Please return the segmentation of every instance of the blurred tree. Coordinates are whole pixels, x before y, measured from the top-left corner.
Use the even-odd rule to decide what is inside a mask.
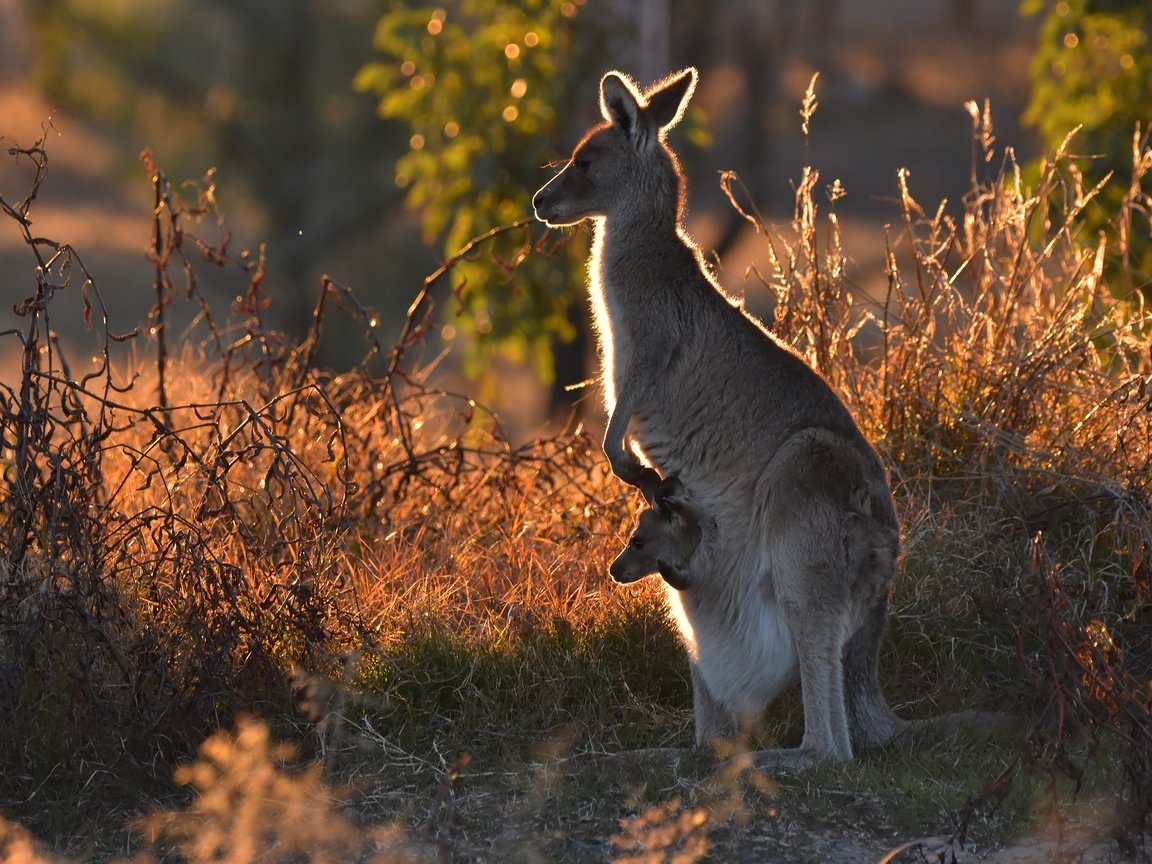
[[[394,7],[378,20],[374,45],[386,59],[363,65],[354,83],[358,89],[379,94],[379,115],[404,121],[410,129],[409,150],[396,163],[395,184],[407,192],[407,205],[420,211],[427,242],[441,241],[447,255],[487,230],[531,216],[530,197],[549,175],[545,167],[561,157],[557,147],[571,142],[565,132],[591,119],[585,114],[574,122],[565,112],[587,101],[589,85],[600,66],[593,21],[582,13],[583,0],[558,3],[551,0],[460,0],[442,7]],[[569,243],[553,257],[528,256],[514,281],[488,258],[464,263],[453,272],[459,287],[455,330],[468,337],[467,371],[475,376],[487,369],[496,354],[533,365],[546,380],[554,379],[553,340],[571,341],[579,331],[573,316],[583,283],[582,268],[575,264],[585,253],[584,244]],[[496,260],[512,261],[524,239],[524,234],[498,237],[492,254]]]
[[[1106,233],[1114,290],[1126,292],[1138,287],[1152,300],[1152,238],[1149,224],[1152,178],[1133,172],[1134,155],[1147,150],[1152,122],[1152,53],[1149,49],[1149,26],[1152,21],[1152,6],[1145,0],[1025,0],[1021,10],[1027,15],[1043,14],[1039,32],[1039,46],[1032,65],[1033,93],[1024,120],[1037,128],[1048,147],[1055,149],[1076,126],[1083,127],[1073,140],[1072,149],[1089,157],[1080,161],[1083,188],[1090,191],[1110,173],[1114,176],[1087,213],[1085,224],[1096,231],[1081,240],[1095,246],[1097,230]],[[1115,284],[1115,278],[1130,280],[1133,284]]]
[[[616,59],[646,84],[668,72],[669,13],[667,0],[642,0],[585,6],[585,0],[458,0],[435,7],[397,7],[384,14],[377,23],[375,45],[385,59],[364,65],[356,79],[357,88],[379,94],[379,115],[404,121],[410,127],[409,151],[397,161],[395,183],[406,190],[408,206],[420,211],[427,241],[440,240],[447,254],[486,230],[531,216],[530,196],[548,177],[547,167],[566,157],[578,134],[598,118],[594,87],[604,69]],[[512,281],[497,262],[512,259],[524,237],[505,235],[497,240],[494,258],[468,262],[456,271],[459,289],[455,330],[468,335],[467,370],[475,376],[486,371],[496,355],[532,364],[544,379],[554,382],[553,409],[563,400],[557,386],[585,379],[583,337],[587,328],[584,298],[586,243],[568,243],[553,256],[529,255]],[[699,113],[693,112],[684,127],[695,144],[707,141]]]
[[[27,73],[31,65],[31,49],[28,43],[27,15],[21,0],[0,0],[0,83],[21,80]]]
[[[349,85],[358,67],[372,55],[368,32],[379,10],[374,0],[121,0],[112,4],[86,0],[38,0],[28,6],[36,39],[35,74],[43,90],[58,103],[129,141],[128,154],[150,146],[174,180],[203,174],[208,165],[218,165],[231,200],[248,199],[229,211],[255,211],[261,224],[251,227],[268,242],[270,279],[276,297],[285,299],[302,331],[322,266],[337,269],[342,280],[365,275],[340,271],[336,256],[359,236],[380,231],[383,215],[399,198],[383,169],[381,151],[395,150],[396,129],[381,126]],[[406,287],[414,287],[425,264],[415,266]]]
[[[125,131],[129,153],[150,145],[173,177],[200,176],[207,165],[218,164],[226,191],[245,185],[264,224],[251,227],[268,240],[269,281],[277,298],[285,296],[284,282],[295,288],[297,321],[305,317],[322,256],[341,279],[355,283],[366,276],[331,263],[340,244],[394,228],[381,217],[403,197],[420,215],[425,238],[452,255],[467,240],[491,228],[531,216],[530,196],[587,125],[597,119],[594,84],[613,57],[643,78],[651,70],[635,69],[639,42],[656,64],[667,29],[640,26],[657,10],[667,19],[667,0],[637,0],[585,10],[585,0],[453,0],[440,8],[392,2],[381,17],[379,0],[172,0],[39,0],[27,6],[35,30],[37,79],[53,99],[76,113]],[[474,376],[488,370],[497,354],[530,365],[560,386],[585,378],[584,242],[565,243],[553,257],[530,255],[514,283],[500,264],[512,261],[524,236],[507,235],[493,245],[495,256],[464,262],[453,274],[461,284],[451,333],[470,337],[460,355]],[[401,285],[400,299],[408,299],[425,265],[403,265],[414,256],[410,247],[391,257],[377,244],[372,248],[377,268],[386,260],[389,285]],[[384,124],[372,117],[360,92],[375,95]],[[373,62],[372,25],[380,60]]]

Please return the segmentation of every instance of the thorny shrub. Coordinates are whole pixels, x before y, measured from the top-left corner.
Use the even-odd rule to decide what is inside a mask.
[[[35,291],[14,310],[24,323],[1,334],[22,346],[19,379],[0,383],[0,496],[0,754],[16,801],[48,775],[72,769],[110,745],[142,763],[190,752],[211,728],[245,706],[291,701],[288,673],[294,666],[338,675],[342,658],[420,624],[429,594],[452,598],[455,621],[438,622],[467,632],[485,606],[530,621],[535,592],[552,594],[557,616],[579,593],[562,578],[542,579],[533,550],[593,529],[586,517],[594,510],[604,533],[620,531],[629,513],[618,490],[604,507],[597,497],[606,486],[592,444],[579,429],[514,448],[493,418],[470,399],[429,387],[414,357],[434,313],[431,293],[457,260],[474,255],[497,233],[520,233],[526,256],[533,242],[523,223],[489,232],[428,278],[412,305],[398,342],[386,349],[376,335],[380,322],[349,288],[325,278],[307,339],[296,345],[265,326],[264,253],[235,252],[226,229],[217,241],[202,239],[215,213],[215,188],[209,176],[185,200],[145,153],[145,166],[155,191],[154,235],[149,251],[156,275],[147,335],[113,330],[97,280],[72,246],[33,234],[31,215],[49,160],[42,143],[10,151],[33,171],[26,198],[0,205],[19,230],[35,264]],[[535,501],[549,501],[550,514],[530,536],[505,536],[524,559],[471,582],[473,602],[455,596],[454,561],[428,559],[453,541],[461,561],[467,554],[454,530],[506,532],[502,517]],[[323,328],[336,307],[365,333],[366,356],[356,368],[337,376],[317,369],[313,359]],[[78,303],[97,340],[98,350],[79,364],[50,327],[60,301]],[[245,285],[229,323],[218,322],[200,286],[197,269],[206,265],[234,273]],[[204,338],[198,346],[168,344],[172,305],[181,295],[194,306]],[[569,554],[568,571],[583,572],[588,564]],[[135,354],[115,350],[125,342],[137,342]],[[516,600],[508,588],[523,576]]]

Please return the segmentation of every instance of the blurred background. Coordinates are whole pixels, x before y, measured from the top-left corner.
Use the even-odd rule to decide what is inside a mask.
[[[51,168],[33,211],[36,233],[75,245],[96,277],[118,331],[146,321],[154,298],[145,250],[151,235],[151,188],[139,154],[147,148],[172,181],[212,183],[235,249],[266,247],[271,321],[294,336],[305,333],[324,273],[353,288],[378,314],[381,339],[393,339],[424,276],[472,236],[530,215],[529,199],[597,114],[597,79],[607,67],[624,69],[644,84],[691,63],[702,73],[691,114],[673,139],[690,177],[689,226],[728,289],[759,303],[749,272],[767,254],[764,242],[724,199],[718,172],[734,170],[767,222],[786,225],[792,217],[794,187],[808,163],[819,169],[822,185],[839,180],[847,194],[837,204],[854,283],[867,295],[884,286],[884,225],[898,220],[898,170],[908,169],[911,192],[927,209],[964,196],[974,169],[969,100],[989,101],[997,140],[1025,163],[1052,144],[1040,83],[1072,77],[1052,51],[1084,51],[1089,17],[1103,4],[1127,17],[1108,44],[1092,42],[1122,76],[1144,68],[1146,15],[1139,0],[1005,3],[1000,0],[775,0],[726,0],[708,4],[675,0],[516,0],[504,3],[465,0],[433,6],[373,0],[0,0],[0,133],[5,147],[30,145],[45,132]],[[587,231],[577,231],[548,255],[530,254],[513,276],[506,265],[542,228],[507,234],[476,262],[465,262],[439,294],[441,338],[454,349],[439,373],[501,406],[515,428],[529,429],[592,393],[568,388],[590,377],[594,366],[583,300]],[[12,222],[0,228],[0,331],[19,325],[12,307],[33,291],[33,260]],[[359,330],[332,323],[321,360],[338,368],[362,356]],[[25,196],[33,173],[27,160],[0,157],[0,194],[11,204]],[[61,302],[54,324],[66,340],[86,338],[80,304]],[[207,282],[222,311],[243,288],[243,282],[223,275]],[[805,136],[798,109],[816,72],[816,113]],[[218,239],[226,229],[208,217],[203,232]],[[8,344],[0,375],[17,362]]]

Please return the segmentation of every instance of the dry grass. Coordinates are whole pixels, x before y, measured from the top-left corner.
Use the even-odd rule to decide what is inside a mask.
[[[182,201],[154,165],[156,304],[130,359],[103,313],[99,287],[74,249],[33,235],[28,220],[48,157],[39,146],[16,152],[35,174],[27,201],[1,203],[41,269],[14,339],[25,356],[20,380],[0,383],[4,507],[0,512],[0,798],[4,810],[67,852],[136,853],[110,830],[159,800],[145,853],[191,861],[310,857],[319,860],[697,860],[708,849],[725,856],[768,823],[778,849],[813,795],[745,773],[709,780],[708,757],[689,754],[691,712],[686,670],[653,584],[618,591],[604,575],[639,502],[609,476],[598,448],[579,428],[514,448],[482,406],[434,388],[417,354],[451,261],[419,292],[397,345],[380,345],[375,317],[346,287],[325,279],[308,339],[297,345],[264,328],[263,254],[236,253],[211,224],[215,191],[208,182]],[[821,213],[814,170],[799,182],[794,224],[774,229],[744,208],[771,247],[774,269],[761,280],[776,298],[774,329],[838,387],[890,462],[903,521],[906,555],[883,664],[888,692],[903,713],[921,717],[960,707],[1015,708],[1029,717],[1027,743],[956,758],[948,784],[931,775],[936,751],[872,753],[821,788],[849,782],[870,831],[911,832],[875,789],[902,788],[905,812],[961,835],[992,802],[1014,807],[1000,770],[1040,765],[1088,778],[1095,753],[1103,791],[1133,803],[1124,827],[1139,834],[1149,813],[1148,629],[1152,454],[1149,324],[1138,289],[1120,297],[1104,283],[1104,242],[1080,236],[1078,217],[1093,193],[1066,185],[1062,152],[1027,189],[1010,157],[993,155],[985,116],[975,110],[973,188],[960,207],[921,208],[900,178],[901,222],[889,236],[889,290],[883,304],[860,298],[846,278],[834,206]],[[315,367],[316,344],[333,327],[365,333],[365,361],[340,375]],[[50,315],[67,302],[93,320],[93,359],[77,363],[51,335]],[[219,266],[241,295],[232,322],[216,322],[198,290],[197,272]],[[324,766],[284,775],[266,728],[236,717],[258,712]],[[181,295],[200,311],[198,342],[170,346],[166,329]],[[793,696],[774,709],[764,740],[788,739],[800,714]],[[204,743],[199,763],[177,776],[194,794],[182,805],[166,784],[169,768]],[[31,860],[17,829],[3,828],[0,860]],[[361,815],[352,821],[331,790],[346,780]],[[500,230],[523,235],[522,256],[541,253],[527,224]],[[1118,221],[1148,208],[1134,191]],[[612,755],[653,747],[635,763]],[[484,254],[483,237],[462,254]]]

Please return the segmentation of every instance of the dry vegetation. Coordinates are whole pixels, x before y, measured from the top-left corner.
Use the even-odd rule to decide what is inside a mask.
[[[1079,231],[1079,215],[1094,202],[1061,152],[1026,186],[1010,156],[993,154],[986,114],[976,110],[972,187],[961,207],[921,208],[901,178],[902,223],[891,229],[886,301],[868,302],[846,281],[834,202],[821,213],[816,171],[800,179],[794,224],[774,229],[743,207],[771,246],[774,269],[761,279],[776,300],[774,329],[837,385],[890,463],[904,525],[906,555],[882,666],[893,705],[910,717],[963,708],[1012,709],[1021,718],[1006,743],[906,741],[843,768],[819,768],[777,785],[732,761],[711,777],[710,756],[689,753],[691,712],[686,670],[653,585],[620,591],[604,575],[639,502],[609,476],[598,448],[579,428],[513,447],[481,405],[431,386],[418,350],[454,261],[427,280],[394,347],[379,344],[375,317],[346,286],[324,280],[309,337],[298,345],[266,329],[262,257],[233,251],[227,234],[213,241],[214,189],[204,183],[183,201],[156,168],[155,300],[147,335],[118,333],[77,250],[34,234],[29,218],[48,162],[41,144],[10,152],[31,167],[29,197],[0,205],[26,242],[38,276],[10,338],[24,351],[20,380],[0,383],[0,493],[0,811],[54,845],[39,852],[23,830],[0,820],[0,862],[82,854],[178,860],[696,861],[713,849],[720,860],[784,858],[808,816],[890,845],[925,832],[957,842],[1061,810],[1078,792],[1118,803],[1097,830],[1138,855],[1152,810],[1152,725],[1149,687],[1152,542],[1152,386],[1147,317],[1126,258]],[[364,362],[339,375],[316,368],[314,351],[325,328],[365,333]],[[216,322],[196,282],[201,267],[221,267],[245,287],[229,322]],[[84,314],[95,336],[93,356],[70,357],[50,329],[58,314]],[[1121,222],[1148,230],[1138,179],[1152,166],[1152,153],[1138,151]],[[197,341],[172,346],[166,327],[176,302],[199,308]],[[774,710],[761,739],[789,738],[800,714],[794,698]],[[517,223],[525,257],[554,242]],[[173,766],[200,748],[199,760],[176,773],[183,797],[168,784]],[[252,714],[304,749],[288,752]],[[136,841],[121,832],[147,809]],[[460,255],[486,254],[483,237]]]

